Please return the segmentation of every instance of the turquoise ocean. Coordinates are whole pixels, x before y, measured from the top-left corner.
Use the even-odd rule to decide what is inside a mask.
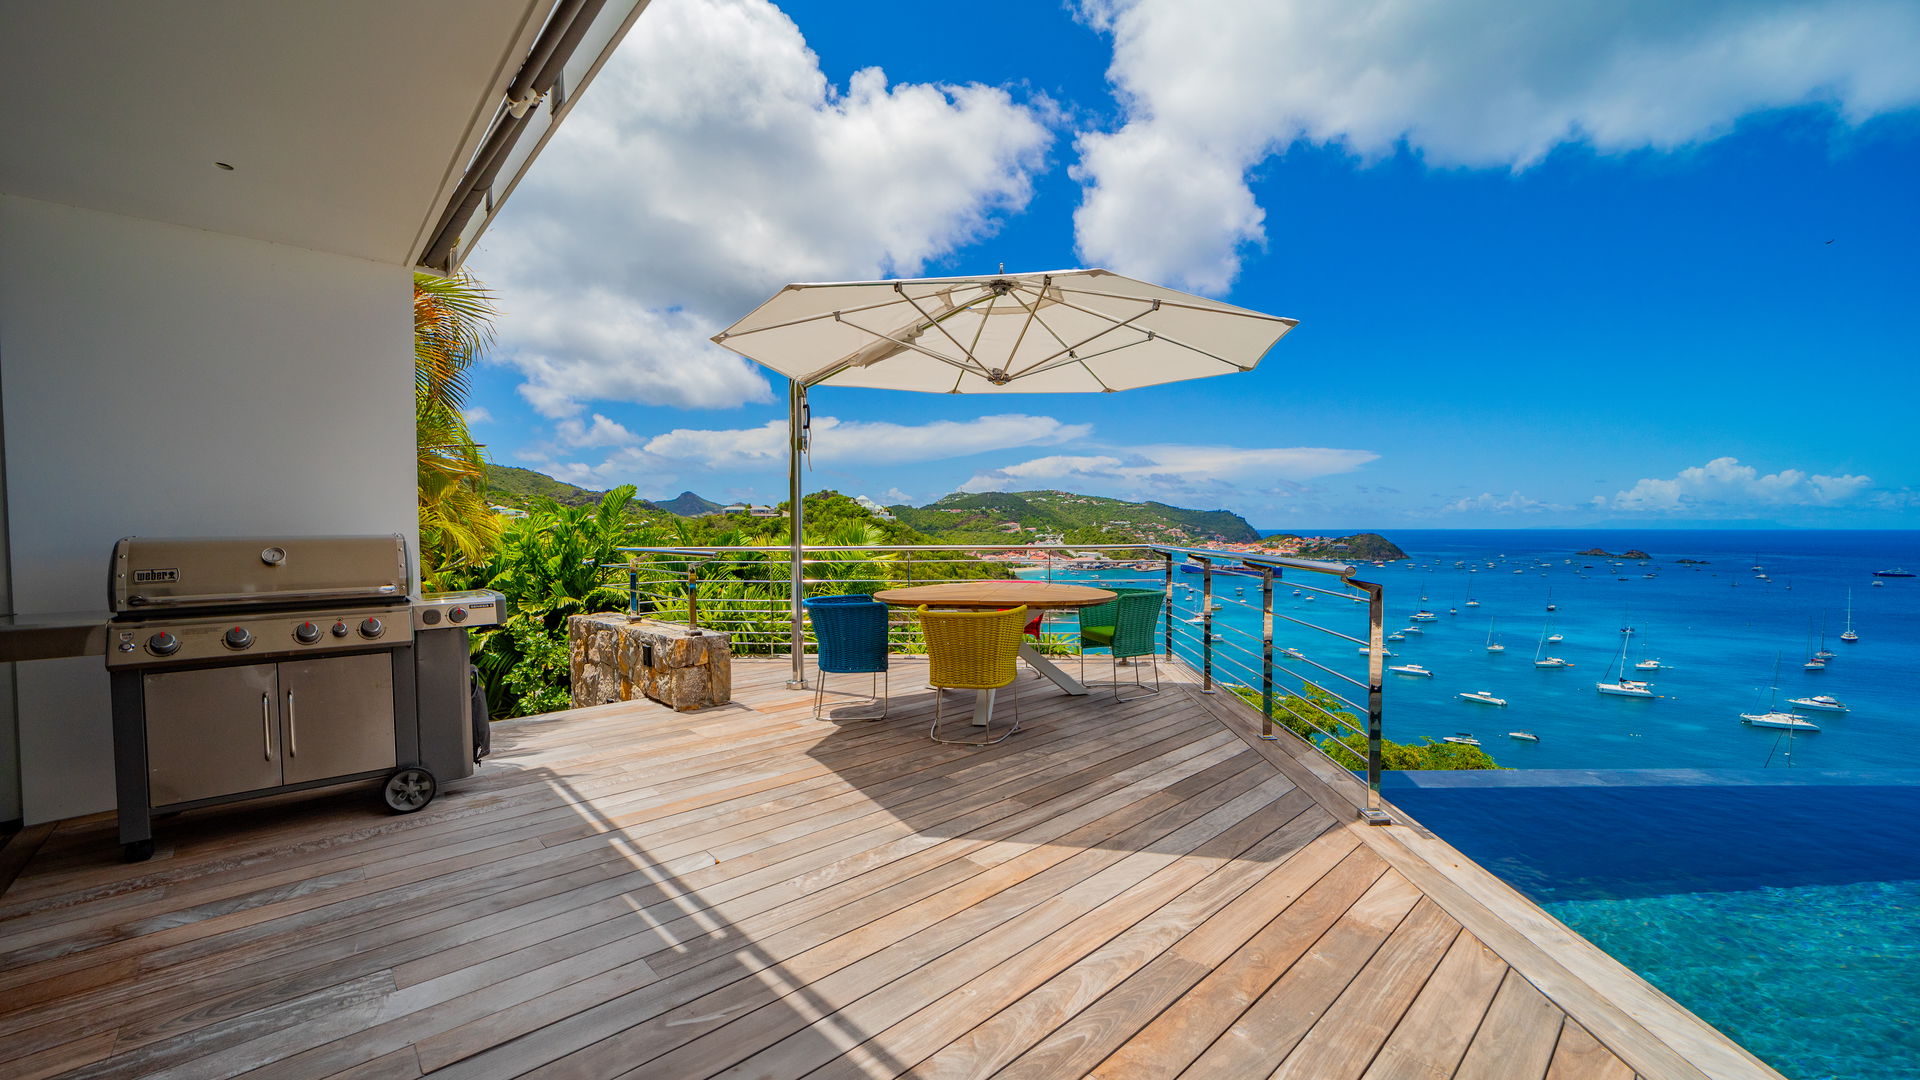
[[[1920,531],[1397,530],[1386,533],[1411,559],[1362,568],[1356,577],[1385,585],[1388,632],[1417,624],[1426,632],[1390,644],[1392,664],[1418,663],[1435,673],[1429,678],[1387,675],[1384,720],[1386,737],[1405,743],[1470,731],[1503,766],[1526,769],[1763,768],[1843,768],[1920,762],[1920,578],[1877,578],[1873,571],[1902,567],[1920,572]],[[1216,575],[1216,674],[1225,681],[1258,685],[1258,584],[1252,578]],[[1295,585],[1327,584],[1319,575],[1294,572],[1275,586],[1278,613],[1364,637],[1365,609],[1324,595],[1291,596]],[[1785,739],[1779,730],[1749,727],[1739,717],[1810,695],[1831,695],[1850,707],[1848,714],[1806,713],[1822,730]],[[1355,646],[1280,619],[1275,642],[1354,676],[1365,670]],[[1594,684],[1617,673],[1624,628],[1631,626],[1630,663],[1657,658],[1661,669],[1628,673],[1653,685],[1654,700],[1600,695]],[[1199,575],[1176,573],[1176,618],[1198,613]],[[1052,579],[1122,582],[1137,571],[1053,572]],[[1548,632],[1565,638],[1544,648],[1573,666],[1538,670],[1532,663]],[[1197,658],[1198,628],[1182,623],[1176,629],[1176,650]],[[1824,637],[1835,658],[1820,672],[1802,668]],[[1638,548],[1652,557],[1644,561],[1576,555],[1595,547],[1616,553]],[[1508,701],[1505,708],[1462,701],[1458,694],[1482,689]],[[1850,592],[1857,643],[1842,643]],[[1424,606],[1440,618],[1419,625],[1408,618]],[[1508,739],[1515,730],[1538,734],[1537,744]],[[1507,649],[1488,652],[1489,636]]]

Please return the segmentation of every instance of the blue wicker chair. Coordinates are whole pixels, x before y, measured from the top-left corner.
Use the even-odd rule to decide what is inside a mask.
[[[1128,701],[1159,692],[1160,686],[1157,663],[1156,634],[1166,595],[1161,590],[1138,588],[1114,588],[1115,600],[1079,610],[1082,682],[1085,682],[1086,649],[1107,648],[1111,658],[1113,673],[1112,687],[1117,700]],[[1119,665],[1124,660],[1141,657],[1152,658],[1154,681],[1150,688],[1141,681],[1139,663],[1132,664],[1134,691],[1133,697],[1120,697]]]
[[[868,697],[880,710],[870,715],[845,713],[832,718],[884,720],[888,706],[888,607],[866,594],[809,597],[802,601],[813,626],[818,647],[816,691],[812,718],[821,719],[828,674],[871,673],[874,677],[874,692]]]

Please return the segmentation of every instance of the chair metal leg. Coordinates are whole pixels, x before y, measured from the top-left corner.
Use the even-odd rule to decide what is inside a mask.
[[[1012,689],[1014,701],[1014,716],[1009,728],[996,738],[984,738],[980,740],[943,739],[939,734],[943,718],[944,701],[946,689],[936,687],[936,714],[930,729],[930,737],[933,741],[948,744],[982,747],[996,745],[1020,730],[1020,698],[1017,678],[1005,686],[997,689]],[[989,726],[981,735],[991,735],[991,717],[989,714]],[[976,693],[985,693],[988,691],[976,691]]]
[[[1125,703],[1161,693],[1160,679],[1157,660],[1151,653],[1144,656],[1131,658],[1136,692],[1131,697],[1121,697],[1120,692],[1120,682],[1117,671],[1119,660],[1115,658],[1113,686],[1116,702]],[[1140,677],[1140,663],[1144,659],[1152,663],[1154,679],[1154,685],[1150,688],[1145,686]]]
[[[873,690],[866,705],[879,705],[879,712],[870,715],[854,714],[822,716],[823,703],[827,673],[819,670],[815,683],[814,704],[812,718],[817,721],[821,720],[836,721],[843,720],[871,722],[886,719],[890,703],[890,692],[889,671],[874,672]],[[862,704],[855,704],[849,708],[864,708]]]

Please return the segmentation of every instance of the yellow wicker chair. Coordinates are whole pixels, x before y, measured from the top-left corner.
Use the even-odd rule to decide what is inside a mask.
[[[1013,723],[1000,737],[990,739],[993,698],[987,699],[986,729],[979,740],[948,739],[940,737],[945,693],[949,689],[970,689],[990,695],[999,688],[1013,684],[1018,673],[1017,656],[1028,614],[1024,606],[1002,611],[972,612],[933,611],[923,605],[916,610],[924,631],[930,666],[928,684],[936,689],[936,714],[929,736],[938,742],[978,746],[996,745],[1020,729],[1018,692],[1015,688]]]

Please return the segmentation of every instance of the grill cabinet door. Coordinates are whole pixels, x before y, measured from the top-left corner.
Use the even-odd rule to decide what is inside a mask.
[[[285,748],[285,782],[290,784],[392,768],[396,763],[392,662],[390,653],[330,657],[279,664],[279,699]]]
[[[153,673],[143,676],[148,744],[148,762],[151,804],[160,806],[272,787],[282,783],[281,742],[276,695],[276,665],[270,663],[234,667]]]

